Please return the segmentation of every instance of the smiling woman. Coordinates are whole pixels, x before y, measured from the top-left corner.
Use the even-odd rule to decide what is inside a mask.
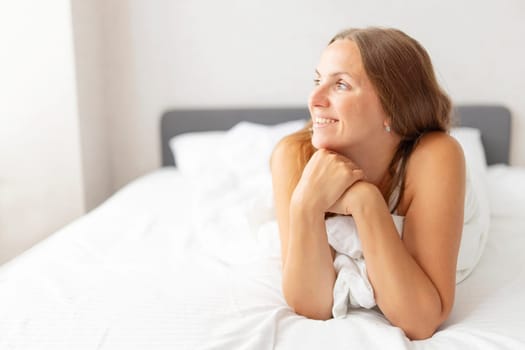
[[[448,133],[451,103],[436,81],[429,56],[417,41],[396,29],[367,28],[346,30],[335,36],[322,54],[316,71],[315,86],[309,98],[310,122],[304,129],[283,139],[276,147],[271,158],[274,196],[281,240],[284,296],[297,313],[316,319],[344,316],[348,306],[378,306],[391,323],[403,329],[411,339],[428,338],[448,316],[454,302],[456,266],[463,223],[466,175],[463,154],[459,145]],[[326,218],[333,216],[350,216],[359,236],[349,256],[340,253],[329,239],[340,233],[332,232]],[[369,294],[372,302],[358,303],[360,296],[355,286]]]

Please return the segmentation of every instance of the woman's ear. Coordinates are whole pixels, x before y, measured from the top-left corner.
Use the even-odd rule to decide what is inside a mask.
[[[391,131],[391,126],[390,122],[391,123],[390,119],[386,119],[383,123],[383,124],[385,131],[390,133]]]

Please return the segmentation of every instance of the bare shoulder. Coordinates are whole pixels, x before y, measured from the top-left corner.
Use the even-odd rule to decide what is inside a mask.
[[[286,137],[282,139],[275,145],[275,146],[272,152],[270,162],[271,160],[271,164],[285,160],[292,156],[293,151],[294,147],[293,143],[289,140],[290,139]]]
[[[442,161],[453,162],[449,165],[460,165],[465,162],[461,146],[457,140],[451,136],[443,132],[431,132],[421,137],[418,144],[414,150],[411,158],[414,160],[409,162],[411,166],[412,170],[420,169],[421,161],[423,165],[429,165],[436,164]]]
[[[279,210],[280,204],[282,202],[286,203],[285,207],[287,207],[291,195],[298,181],[302,171],[300,160],[302,156],[301,144],[292,138],[290,137],[285,137],[276,145],[271,155],[270,164],[274,194],[274,198],[276,202],[277,209]]]
[[[411,183],[418,182],[427,182],[440,176],[448,174],[461,176],[464,172],[465,162],[462,148],[458,141],[451,136],[443,132],[433,132],[425,135],[420,139],[411,156],[407,165],[407,178]]]
[[[432,132],[422,136],[409,159],[407,166],[405,182],[405,195],[400,206],[400,212],[406,212],[416,194],[420,194],[424,196],[430,192],[455,189],[464,185],[465,173],[465,163],[463,151],[460,144],[456,139],[444,132]]]
[[[308,160],[314,152],[313,148],[309,139],[296,133],[287,136],[280,140],[274,148],[270,160],[270,165],[272,173],[274,176],[278,173],[288,173],[296,175],[301,172]]]
[[[297,158],[299,150],[298,145],[286,137],[276,144],[272,152],[270,160],[270,166],[273,176],[277,175],[281,176],[284,173],[294,172],[295,168],[294,163],[294,158]]]

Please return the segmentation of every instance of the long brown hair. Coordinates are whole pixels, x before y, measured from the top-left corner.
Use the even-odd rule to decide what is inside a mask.
[[[358,46],[365,71],[375,89],[385,113],[390,117],[392,130],[402,137],[388,168],[390,178],[386,199],[390,198],[396,187],[400,189],[393,211],[397,208],[404,192],[405,185],[404,181],[407,162],[420,137],[429,131],[448,131],[450,124],[451,100],[438,84],[430,58],[425,49],[414,39],[397,29],[372,27],[361,29],[347,29],[337,34],[330,40],[329,45],[338,40],[351,40]],[[295,186],[307,162],[315,151],[311,143],[310,121],[306,127],[282,140],[297,150],[297,174],[291,180],[290,185]]]

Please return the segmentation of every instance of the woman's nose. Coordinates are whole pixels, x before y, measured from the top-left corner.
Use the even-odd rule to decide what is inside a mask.
[[[310,95],[310,105],[313,107],[327,107],[329,104],[329,100],[326,87],[322,85],[319,85],[315,86]]]

